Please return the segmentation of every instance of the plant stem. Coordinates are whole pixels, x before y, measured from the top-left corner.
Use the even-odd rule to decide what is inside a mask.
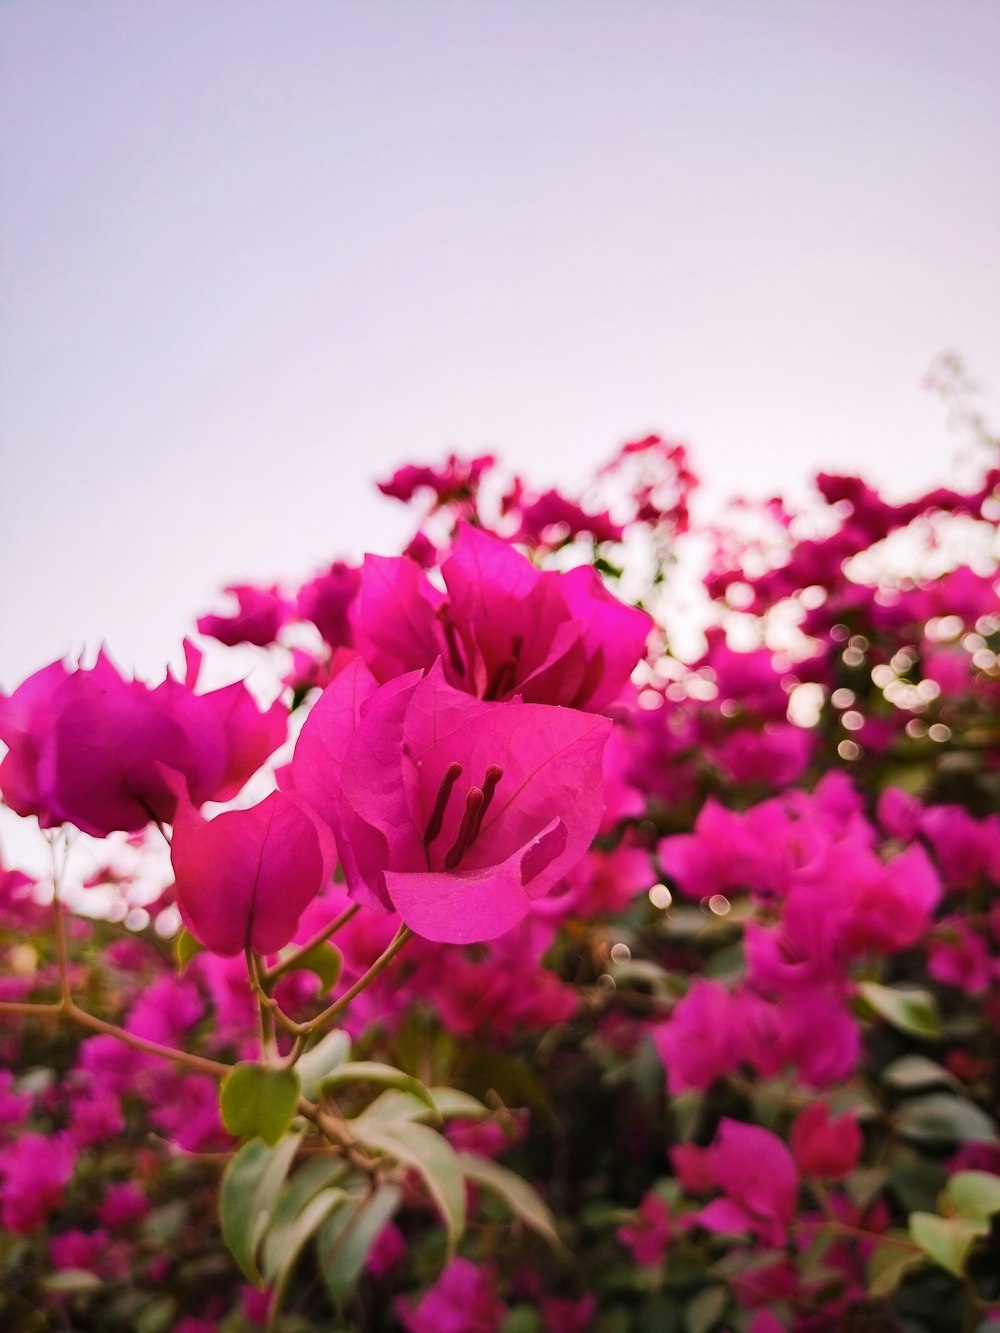
[[[325,942],[343,926],[353,918],[360,909],[360,904],[355,903],[346,909],[311,939],[270,969],[263,971],[261,979],[265,985],[270,985],[289,971],[295,968],[310,951]]]
[[[186,1052],[139,1036],[82,1009],[70,998],[52,1003],[0,1002],[0,1013],[14,1014],[29,1017],[34,1016],[53,1019],[65,1018],[102,1035],[108,1035],[137,1050],[173,1061],[197,1072],[217,1077],[226,1075],[232,1066],[224,1062]]]
[[[379,957],[359,979],[336,1001],[314,1018],[296,1026],[299,1032],[306,1037],[326,1030],[348,1006],[350,1002],[386,969],[395,957],[412,936],[413,932],[404,923],[399,929],[391,942]]]

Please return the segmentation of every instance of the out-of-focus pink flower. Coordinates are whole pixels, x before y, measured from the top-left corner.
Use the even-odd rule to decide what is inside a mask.
[[[340,674],[313,709],[300,734],[292,764],[293,787],[334,830],[349,889],[359,901],[395,909],[416,934],[443,942],[465,943],[501,936],[527,914],[532,900],[548,893],[585,853],[599,825],[602,809],[601,754],[612,724],[606,719],[572,710],[517,703],[484,703],[448,686],[438,665],[424,678],[402,677],[380,688],[361,662]]]
[[[848,1076],[857,1065],[861,1043],[858,1023],[850,1012],[845,997],[816,988],[804,988],[779,1004],[781,1049],[786,1060],[794,1065],[801,1080],[812,1087],[826,1087]],[[823,1041],[816,1041],[817,1032],[823,1033]]]
[[[729,780],[741,784],[766,786],[772,788],[785,788],[800,778],[809,764],[816,742],[812,731],[787,723],[769,723],[761,730],[739,729],[712,746],[712,756]]]
[[[608,512],[590,513],[555,489],[551,489],[535,497],[519,499],[516,506],[520,516],[520,525],[514,540],[535,545],[576,538],[582,535],[590,536],[595,542],[617,542],[623,540],[624,528],[613,521]]]
[[[656,1266],[664,1259],[671,1234],[671,1220],[669,1207],[663,1198],[651,1190],[645,1196],[637,1209],[634,1221],[617,1229],[616,1234],[619,1243],[629,1249],[636,1263],[645,1266]]]
[[[406,1240],[395,1222],[389,1221],[380,1230],[368,1254],[365,1264],[366,1271],[377,1277],[385,1275],[395,1270],[404,1260],[407,1250]]]
[[[252,1325],[266,1325],[269,1319],[273,1293],[270,1289],[266,1288],[262,1290],[251,1286],[243,1286],[240,1292],[242,1315]]]
[[[303,803],[281,792],[274,792],[250,809],[225,812],[206,822],[183,795],[178,809],[171,847],[171,859],[176,880],[178,906],[187,927],[200,942],[217,954],[234,955],[249,947],[262,954],[277,951],[291,940],[302,912],[329,877],[332,857],[329,835]]]
[[[404,558],[365,557],[360,595],[353,611],[356,645],[377,678],[383,682],[413,669],[427,669],[439,658],[450,685],[487,700],[521,697],[524,701],[600,710],[614,702],[642,654],[651,622],[645,612],[617,601],[589,565],[561,573],[540,570],[507,543],[469,525],[462,525],[442,570],[448,596],[433,586],[415,563]]]
[[[823,1101],[814,1101],[799,1114],[792,1126],[790,1140],[793,1153],[801,1173],[805,1176],[822,1180],[838,1180],[850,1173],[857,1164],[862,1149],[862,1135],[856,1119],[851,1113],[832,1117]]]
[[[132,1183],[127,1181],[109,1185],[98,1209],[98,1216],[103,1225],[112,1229],[129,1226],[141,1220],[149,1212],[149,1202],[144,1192]]]
[[[920,830],[930,843],[944,879],[949,888],[962,891],[974,889],[984,874],[1000,878],[1000,816],[978,821],[961,806],[931,806],[924,811],[920,823]]]
[[[440,468],[409,464],[400,468],[386,481],[378,483],[378,488],[384,495],[408,503],[420,489],[426,489],[432,492],[438,505],[472,497],[484,474],[494,466],[495,460],[492,455],[483,455],[468,459],[463,459],[451,454]]]
[[[776,1314],[768,1310],[762,1309],[755,1312],[752,1317],[748,1329],[748,1333],[785,1333],[787,1325]]]
[[[241,682],[204,695],[170,676],[153,691],[139,681],[124,679],[103,651],[91,670],[70,670],[57,661],[23,682],[10,697],[0,696],[0,737],[10,748],[0,767],[0,788],[8,804],[20,815],[36,815],[44,828],[68,822],[98,838],[116,830],[135,832],[155,820],[172,821],[177,805],[177,787],[166,770],[181,774],[194,804],[230,798],[285,737],[286,711],[279,702],[262,714]]]
[[[699,899],[740,886],[748,877],[742,823],[739,815],[710,797],[699,812],[693,833],[673,835],[660,841],[658,852],[663,867],[685,895]]]
[[[739,1027],[738,1004],[723,984],[717,981],[697,978],[666,1022],[652,1029],[652,1038],[666,1070],[669,1090],[674,1095],[689,1088],[705,1090],[718,1076],[732,1072],[740,1058],[738,1037]]]
[[[403,1300],[395,1302],[396,1313],[408,1333],[496,1333],[507,1312],[507,1308],[496,1293],[497,1275],[492,1266],[476,1264],[462,1257],[455,1257],[448,1263],[435,1283],[415,1305]]]
[[[71,1115],[67,1133],[75,1147],[81,1149],[105,1142],[121,1134],[125,1127],[125,1118],[118,1098],[111,1090],[88,1086],[74,1097]]]
[[[266,648],[274,643],[279,631],[286,621],[292,609],[292,603],[274,587],[259,587],[254,585],[238,584],[228,586],[223,590],[237,601],[237,610],[229,615],[204,615],[197,620],[197,629],[203,636],[214,638],[228,647],[243,643]]]
[[[561,1333],[587,1333],[593,1326],[593,1322],[597,1307],[597,1298],[592,1292],[576,1299],[565,1297],[541,1296],[539,1305],[543,1326],[546,1330]]]
[[[694,1214],[694,1219],[709,1230],[726,1234],[752,1233],[766,1245],[776,1247],[783,1245],[797,1202],[798,1179],[794,1161],[787,1147],[776,1135],[762,1128],[723,1117],[716,1138],[707,1151],[717,1185],[725,1191],[725,1197],[714,1201]]]
[[[922,673],[924,678],[937,684],[945,697],[961,695],[969,690],[971,684],[972,670],[969,654],[962,649],[936,645],[925,651],[922,661]]]
[[[110,1240],[107,1232],[100,1230],[88,1233],[78,1229],[72,1229],[53,1237],[49,1245],[49,1254],[54,1268],[58,1270],[69,1269],[77,1269],[98,1272],[100,1268],[100,1260]]]
[[[42,1226],[48,1215],[61,1201],[64,1189],[73,1174],[76,1158],[75,1149],[67,1136],[25,1133],[0,1150],[0,1222],[11,1231],[25,1235]]]
[[[715,1184],[714,1173],[705,1148],[690,1142],[683,1142],[670,1149],[670,1158],[683,1189],[691,1193],[707,1193]]]
[[[983,993],[991,983],[995,969],[994,961],[984,938],[970,927],[962,918],[955,916],[941,921],[928,947],[928,973],[935,980],[974,995]]]
[[[0,1127],[8,1127],[20,1125],[28,1118],[32,1110],[33,1096],[29,1093],[17,1093],[13,1091],[14,1075],[10,1070],[0,1070]]]
[[[360,587],[361,574],[359,569],[337,560],[326,570],[302,586],[297,597],[297,613],[299,618],[310,621],[316,626],[325,642],[332,648],[349,647],[353,640],[349,615],[350,607]]]
[[[877,807],[878,822],[889,836],[903,842],[909,842],[917,833],[924,807],[917,798],[897,787],[887,787],[880,795]]]

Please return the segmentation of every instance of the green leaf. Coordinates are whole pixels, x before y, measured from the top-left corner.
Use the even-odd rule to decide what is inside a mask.
[[[519,1220],[557,1249],[565,1253],[565,1248],[558,1235],[554,1219],[548,1207],[532,1186],[516,1173],[488,1158],[462,1151],[458,1159],[462,1172],[469,1181],[496,1194]]]
[[[462,1084],[475,1095],[484,1097],[491,1092],[495,1092],[506,1106],[528,1106],[537,1117],[542,1117],[553,1126],[559,1121],[549,1095],[537,1074],[521,1059],[480,1048],[466,1048],[462,1060]]]
[[[402,1197],[402,1189],[393,1182],[381,1183],[373,1194],[348,1203],[326,1218],[317,1235],[317,1250],[320,1268],[333,1300],[339,1308],[351,1297],[372,1247],[381,1231],[396,1210]]]
[[[888,1184],[889,1172],[884,1167],[863,1167],[854,1169],[844,1180],[843,1184],[852,1202],[864,1212]]]
[[[636,958],[612,966],[611,972],[619,989],[631,986],[647,987],[650,993],[661,997],[672,998],[676,993],[676,983],[674,978],[666,971],[650,961]]]
[[[922,1141],[937,1142],[992,1141],[996,1139],[996,1128],[989,1116],[972,1102],[949,1093],[928,1093],[908,1101],[901,1106],[897,1114],[896,1123],[900,1134]]]
[[[318,1043],[309,1049],[300,1057],[295,1066],[302,1082],[302,1095],[311,1100],[317,1097],[320,1080],[349,1057],[351,1049],[350,1035],[342,1029],[334,1029],[322,1037]]]
[[[224,1124],[232,1134],[242,1137],[260,1136],[269,1145],[275,1145],[288,1128],[295,1114],[301,1087],[299,1075],[295,1069],[280,1070],[249,1062],[240,1062],[225,1076],[220,1088],[220,1108]]]
[[[458,1118],[480,1120],[488,1117],[492,1113],[480,1100],[458,1089],[447,1087],[433,1087],[428,1090],[438,1113],[444,1119]]]
[[[527,1304],[518,1304],[509,1309],[499,1328],[499,1333],[545,1333],[544,1327],[540,1313],[536,1308]]]
[[[685,1320],[688,1333],[707,1333],[717,1325],[723,1316],[729,1299],[728,1289],[721,1285],[707,1286],[696,1294],[688,1303],[685,1314]]]
[[[262,1266],[266,1278],[271,1283],[286,1265],[291,1248],[295,1243],[294,1234],[298,1218],[316,1196],[334,1186],[340,1186],[351,1173],[351,1168],[338,1156],[331,1155],[314,1158],[307,1162],[285,1183],[275,1207],[263,1247]]]
[[[890,1295],[896,1288],[906,1272],[924,1262],[924,1257],[920,1252],[901,1244],[891,1242],[907,1239],[907,1233],[897,1228],[885,1233],[885,1238],[877,1243],[870,1256],[867,1267],[867,1291],[870,1296],[877,1299]]]
[[[988,1223],[990,1218],[1000,1211],[1000,1177],[988,1172],[972,1170],[957,1173],[948,1180],[943,1196],[959,1216],[972,1221]]]
[[[477,1099],[454,1088],[432,1088],[427,1090],[433,1102],[434,1115],[425,1103],[410,1093],[394,1089],[381,1094],[350,1122],[354,1131],[359,1134],[368,1126],[380,1127],[393,1124],[399,1121],[422,1121],[455,1118],[482,1119],[490,1115],[489,1110]]]
[[[920,1246],[931,1259],[958,1278],[962,1277],[965,1257],[978,1236],[985,1234],[989,1228],[988,1223],[978,1223],[960,1218],[943,1218],[934,1214],[919,1212],[910,1215],[909,1230],[913,1241]]]
[[[458,1156],[442,1134],[415,1122],[400,1121],[384,1128],[357,1127],[358,1136],[366,1146],[390,1155],[403,1165],[414,1168],[420,1175],[445,1224],[449,1254],[453,1251],[464,1230],[465,1222],[465,1184]]]
[[[419,1100],[435,1118],[441,1119],[436,1104],[427,1088],[416,1078],[392,1066],[372,1061],[344,1062],[320,1081],[320,1092],[324,1093],[346,1083],[366,1081],[402,1091]]]
[[[304,1247],[330,1215],[347,1203],[349,1197],[343,1189],[333,1186],[319,1191],[297,1213],[286,1220],[275,1239],[270,1233],[265,1244],[265,1265],[270,1251],[271,1266],[266,1268],[267,1280],[275,1287],[270,1316],[272,1325],[283,1303],[295,1266]]]
[[[799,1272],[804,1280],[810,1283],[816,1281],[822,1271],[827,1253],[837,1240],[837,1236],[832,1228],[821,1226],[817,1230],[813,1239],[807,1247],[802,1251],[798,1261]]]
[[[174,951],[179,973],[183,973],[194,956],[203,951],[204,946],[183,926],[174,940]]]
[[[90,1270],[74,1268],[60,1270],[47,1276],[42,1284],[47,1292],[65,1295],[78,1296],[96,1291],[104,1286],[102,1280]]]
[[[919,1054],[910,1054],[899,1057],[886,1066],[881,1075],[882,1079],[894,1087],[907,1091],[938,1084],[955,1087],[960,1086],[957,1079],[939,1064]]]
[[[343,964],[343,957],[340,951],[332,944],[326,941],[322,941],[306,951],[296,962],[292,971],[311,970],[320,980],[323,993],[330,991],[336,984],[340,977]]]
[[[256,1262],[256,1255],[271,1220],[272,1212],[299,1145],[300,1135],[290,1135],[271,1149],[259,1139],[254,1139],[245,1144],[228,1164],[222,1179],[220,1197],[220,1215],[223,1238],[240,1268],[252,1283],[262,1287],[263,1279]]]
[[[928,991],[916,988],[894,988],[870,981],[858,983],[858,992],[876,1014],[899,1030],[918,1037],[929,1038],[941,1037],[942,1032],[941,1021],[933,995]]]

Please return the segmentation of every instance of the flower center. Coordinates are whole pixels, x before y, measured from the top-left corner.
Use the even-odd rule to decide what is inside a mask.
[[[516,680],[520,657],[524,644],[523,635],[516,635],[512,638],[510,654],[499,663],[490,676],[483,696],[484,700],[495,700],[512,688]]]
[[[481,786],[472,786],[466,791],[464,809],[456,837],[443,858],[444,869],[453,870],[460,864],[466,852],[479,835],[486,814],[492,801],[496,788],[503,776],[503,769],[496,765],[488,765]],[[463,771],[462,765],[454,762],[447,767],[439,785],[430,817],[425,828],[423,840],[428,869],[431,868],[430,847],[441,833],[446,812],[455,786]]]
[[[457,675],[461,676],[465,674],[465,663],[456,626],[451,618],[447,602],[437,610],[437,616],[443,632],[450,662]]]

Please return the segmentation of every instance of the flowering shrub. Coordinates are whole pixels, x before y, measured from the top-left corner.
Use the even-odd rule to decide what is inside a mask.
[[[416,533],[403,554],[336,562],[297,588],[231,586],[236,611],[200,617],[199,632],[225,646],[252,645],[273,677],[275,701],[264,707],[243,682],[199,692],[203,653],[187,642],[183,679],[127,680],[103,650],[92,667],[54,662],[0,698],[2,798],[52,844],[51,880],[1,868],[0,1323],[9,1328],[249,1333],[254,1328],[583,1333],[1000,1328],[1000,813],[1000,613],[996,575],[1000,472],[893,505],[855,477],[820,476],[814,511],[745,505],[711,529],[692,518],[693,475],[682,447],[652,436],[625,446],[580,496],[536,492],[487,457],[403,468],[380,489],[416,510]],[[710,547],[699,625],[677,619],[674,570]]]

